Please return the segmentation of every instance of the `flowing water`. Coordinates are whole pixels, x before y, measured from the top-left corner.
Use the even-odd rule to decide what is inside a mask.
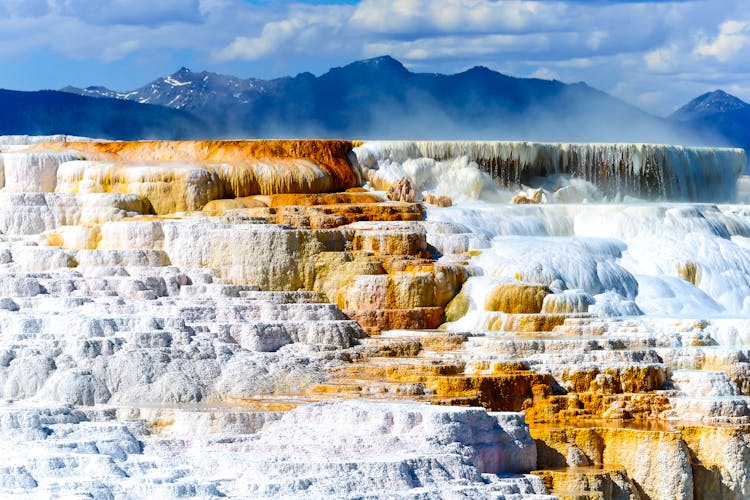
[[[528,283],[546,285],[556,296],[549,300],[605,317],[638,315],[679,318],[750,318],[750,207],[736,204],[738,176],[746,160],[742,150],[635,144],[543,144],[512,142],[367,142],[354,151],[365,178],[375,185],[381,179],[410,178],[421,192],[453,197],[454,207],[427,209],[427,220],[443,229],[429,241],[438,252],[479,249],[470,262],[474,274],[463,287],[469,302],[468,314],[448,327],[484,329],[491,315],[483,307],[491,289],[502,283]],[[508,204],[518,189],[541,188],[548,203],[529,205]]]

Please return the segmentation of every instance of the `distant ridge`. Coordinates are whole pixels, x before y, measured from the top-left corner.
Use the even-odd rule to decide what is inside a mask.
[[[66,87],[60,91],[22,92],[2,91],[3,120],[0,133],[68,133],[120,139],[158,138],[171,139],[187,138],[318,137],[400,139],[506,139],[563,142],[662,142],[695,145],[729,145],[750,148],[750,105],[722,91],[709,92],[691,101],[668,118],[658,118],[582,82],[569,84],[554,80],[512,77],[479,65],[454,75],[412,72],[391,56],[381,56],[333,68],[318,77],[308,72],[270,80],[237,77],[184,68],[136,89],[121,92],[98,86],[82,88]]]
[[[580,83],[570,85],[557,81],[511,77],[480,66],[454,75],[413,73],[391,56],[381,56],[334,68],[319,77],[306,73],[272,80],[246,79],[206,72],[197,73],[185,68],[132,91],[117,92],[101,87],[76,88],[68,87],[62,90],[82,95],[108,97],[161,105],[188,111],[203,119],[216,133],[227,136],[288,136],[369,138],[460,138],[558,140],[645,140],[657,130],[663,139],[669,128],[667,123],[607,94]]]
[[[63,134],[103,138],[129,140],[149,138],[160,139],[183,139],[200,136],[206,132],[206,126],[201,120],[185,112],[160,106],[144,105],[119,99],[86,97],[64,92],[46,90],[33,92],[25,92],[0,89],[0,135],[24,134],[33,135]]]

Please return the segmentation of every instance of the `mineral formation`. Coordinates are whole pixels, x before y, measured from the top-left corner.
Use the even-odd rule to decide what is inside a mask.
[[[750,299],[750,209],[732,202],[743,154],[736,150],[646,145],[584,145],[527,143],[288,141],[109,142],[55,136],[0,138],[0,426],[0,438],[9,452],[0,455],[0,496],[126,498],[158,497],[467,498],[741,499],[750,497]]]

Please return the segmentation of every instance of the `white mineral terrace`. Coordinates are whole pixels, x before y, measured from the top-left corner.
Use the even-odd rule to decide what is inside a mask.
[[[733,202],[745,156],[741,151],[644,145],[545,145],[525,143],[365,143],[351,150],[350,159],[368,187],[383,190],[402,177],[411,178],[417,196],[451,196],[453,207],[426,206],[423,220],[361,217],[315,228],[303,217],[270,223],[286,211],[272,205],[214,213],[199,211],[210,201],[249,197],[259,204],[270,199],[260,186],[296,193],[329,192],[337,179],[311,158],[249,159],[242,168],[199,161],[121,161],[63,148],[39,149],[39,142],[67,140],[55,138],[0,137],[0,433],[0,497],[127,498],[526,498],[683,499],[750,499],[750,208]],[[406,318],[438,309],[440,330],[399,325],[372,336],[365,319]],[[547,204],[509,204],[518,189],[540,189]],[[385,201],[377,205],[384,214],[402,205]],[[602,175],[606,161],[618,175]]]
[[[585,144],[496,141],[492,142],[412,142],[404,141],[384,142],[372,141],[355,148],[353,152],[367,179],[376,187],[395,181],[404,176],[410,177],[420,189],[446,194],[458,199],[475,198],[497,199],[497,179],[506,185],[539,183],[556,194],[555,198],[566,203],[595,197],[618,201],[629,198],[717,202],[734,200],[737,192],[737,177],[747,162],[743,149],[692,147],[651,144]]]

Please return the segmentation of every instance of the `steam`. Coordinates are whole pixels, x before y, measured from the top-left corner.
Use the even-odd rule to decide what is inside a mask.
[[[578,92],[550,101],[533,104],[514,112],[496,105],[469,100],[467,106],[458,109],[450,103],[440,102],[426,92],[410,91],[402,98],[386,95],[369,99],[363,106],[346,109],[333,107],[322,113],[326,117],[335,116],[324,123],[312,113],[302,113],[291,119],[286,112],[277,116],[266,116],[261,123],[254,120],[246,121],[247,117],[227,121],[227,130],[221,134],[226,137],[289,138],[303,137],[324,139],[331,138],[370,140],[505,140],[547,142],[618,142],[677,144],[688,146],[728,146],[727,142],[720,137],[692,131],[668,121],[651,115],[609,98],[592,98]]]

